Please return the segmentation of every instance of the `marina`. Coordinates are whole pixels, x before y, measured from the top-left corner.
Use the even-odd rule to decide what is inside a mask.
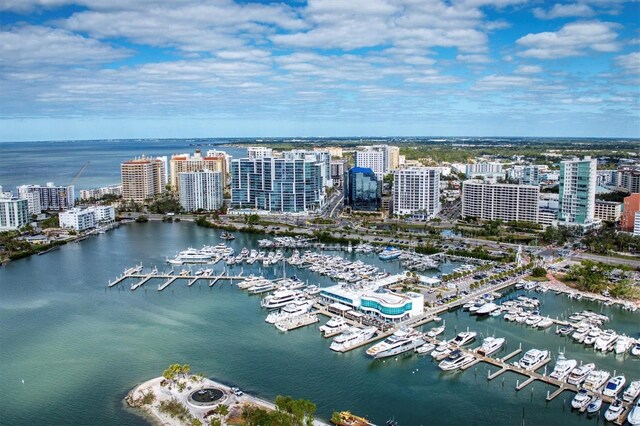
[[[402,424],[438,423],[445,417],[456,423],[466,422],[463,414],[479,404],[498,403],[503,409],[491,417],[492,424],[512,425],[512,413],[521,413],[524,407],[526,424],[595,425],[595,417],[580,416],[578,411],[570,412],[570,402],[575,389],[565,382],[560,387],[549,378],[559,346],[564,350],[565,356],[627,378],[628,383],[637,379],[637,359],[633,355],[596,351],[555,332],[553,326],[542,330],[496,317],[472,315],[457,307],[486,293],[503,293],[493,303],[532,294],[513,288],[513,281],[482,289],[452,304],[425,308],[423,314],[410,318],[406,324],[423,334],[446,322],[446,329],[437,336],[437,342],[448,341],[467,328],[478,333],[477,342],[460,349],[476,359],[462,370],[442,372],[430,356],[419,356],[413,351],[375,361],[365,355],[366,349],[394,333],[397,324],[373,336],[373,340],[342,353],[329,350],[332,341],[341,331],[325,338],[318,328],[337,315],[328,305],[313,304],[318,322],[283,333],[264,321],[269,312],[259,306],[264,294],[251,295],[238,286],[252,276],[275,282],[283,278],[284,262],[266,268],[260,263],[225,266],[223,271],[235,280],[221,279],[221,285],[208,286],[208,278],[195,275],[199,268],[216,270],[212,276],[221,276],[220,266],[197,265],[181,282],[188,283],[198,277],[192,285],[170,285],[164,292],[129,291],[129,284],[142,281],[148,268],[108,290],[107,285],[116,273],[139,261],[146,265],[160,265],[178,247],[217,245],[217,233],[184,224],[147,224],[122,227],[97,239],[84,241],[82,253],[72,246],[23,262],[14,262],[0,273],[24,274],[32,284],[31,289],[50,302],[38,310],[5,311],[8,323],[32,336],[37,328],[53,326],[53,321],[30,322],[31,313],[67,312],[71,302],[77,315],[90,314],[97,320],[54,323],[68,345],[43,347],[34,342],[27,353],[9,349],[7,382],[25,380],[25,389],[18,388],[15,396],[2,390],[2,396],[17,412],[9,415],[9,422],[26,409],[17,398],[37,389],[34,402],[46,407],[39,395],[46,394],[47,385],[58,386],[53,378],[43,382],[21,367],[20,359],[37,357],[42,368],[79,382],[102,382],[100,394],[112,399],[131,388],[133,377],[151,377],[171,354],[185,351],[193,368],[210,371],[222,380],[231,380],[256,395],[272,400],[276,394],[305,395],[318,404],[320,418],[328,419],[333,408],[351,409],[379,424],[393,416]],[[563,318],[590,309],[609,316],[606,328],[637,339],[637,314],[586,300],[571,299],[549,292],[537,294],[542,316]],[[75,422],[86,422],[142,424],[124,411],[75,407]],[[551,351],[546,377],[542,370],[521,374],[512,363],[532,347]],[[340,252],[346,260],[372,265],[392,276],[404,271],[399,260],[381,261],[375,253]],[[296,276],[307,286],[317,285],[321,290],[340,281],[287,263],[286,276]],[[106,372],[85,362],[80,348],[100,346],[100,355],[123,368]],[[98,268],[88,288],[82,272],[69,265],[89,264],[98,256],[112,256],[110,268]],[[505,337],[506,344],[486,359],[475,351],[488,336]],[[63,266],[51,287],[51,278],[27,267],[34,260]],[[245,246],[251,251],[256,237],[237,232],[231,243],[238,255]],[[105,343],[116,341],[131,348],[153,347],[153,352],[136,350],[136,358]],[[73,365],[65,365],[64,371],[47,359],[75,358],[81,360]],[[122,323],[112,319],[125,317],[137,326],[122,334]],[[46,408],[41,411],[48,421],[61,422],[62,418]],[[343,320],[352,326],[367,327],[357,315]],[[89,395],[91,407],[104,407],[110,403]],[[20,300],[20,287],[15,287],[16,294],[3,293],[3,299]],[[456,397],[460,409],[452,413],[446,403]],[[446,274],[461,265],[439,264]],[[337,381],[350,390],[346,393],[334,391]],[[154,280],[149,280],[137,290],[149,289]],[[65,296],[68,291],[78,295],[72,301]],[[181,268],[175,268],[170,277],[180,276]],[[170,279],[162,270],[158,282]],[[124,250],[126,240],[138,245]],[[605,399],[600,413],[609,407]],[[100,329],[100,339],[91,338]],[[216,355],[211,357],[211,347],[216,347]],[[251,365],[269,365],[257,370]],[[479,421],[490,421],[480,413]],[[108,373],[109,381],[99,380]],[[365,390],[358,384],[369,383]],[[66,292],[58,296],[58,287]],[[414,392],[400,392],[411,387]],[[310,389],[309,380],[317,384]]]

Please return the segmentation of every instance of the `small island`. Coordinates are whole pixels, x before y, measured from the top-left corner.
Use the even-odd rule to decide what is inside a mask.
[[[316,407],[314,403],[303,399],[295,400],[288,396],[276,396],[275,404],[247,394],[235,387],[230,387],[206,377],[202,373],[190,374],[190,365],[172,364],[163,372],[162,376],[147,381],[135,387],[125,398],[126,403],[131,407],[139,409],[152,418],[156,424],[175,426],[200,426],[205,425],[220,426],[224,425],[265,426],[273,425],[298,426],[326,425],[327,424],[314,418]]]

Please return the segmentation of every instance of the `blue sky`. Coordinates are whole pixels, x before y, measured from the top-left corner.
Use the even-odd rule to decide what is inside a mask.
[[[640,137],[640,1],[578,0],[555,2],[536,0],[317,0],[284,2],[216,0],[0,0],[0,141],[108,138],[266,136],[386,136],[391,135]]]

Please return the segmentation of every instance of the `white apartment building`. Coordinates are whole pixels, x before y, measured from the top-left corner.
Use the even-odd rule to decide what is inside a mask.
[[[27,200],[6,196],[0,197],[0,231],[16,230],[27,225],[30,221],[30,216],[28,202]]]
[[[96,199],[101,198],[106,195],[113,195],[118,196],[122,195],[122,185],[118,184],[104,187],[92,189],[80,190],[80,200],[87,200],[92,198]]]
[[[402,216],[409,215],[418,219],[430,219],[436,216],[439,212],[441,208],[440,201],[440,172],[437,168],[419,167],[397,169],[394,174],[393,193],[393,213],[398,216]]]
[[[187,212],[196,211],[201,209],[209,211],[221,209],[223,202],[223,180],[221,171],[215,171],[203,170],[205,171],[186,172],[182,172],[178,174],[180,201],[181,206]]]
[[[273,151],[271,148],[263,147],[248,147],[247,150],[247,156],[250,160],[255,159],[264,158],[273,156]]]
[[[640,211],[636,211],[638,212],[635,212],[634,221],[634,226],[633,235],[636,236],[640,236]]]
[[[22,185],[17,187],[18,193],[20,199],[27,199],[29,203],[29,207],[32,214],[38,214],[42,211],[55,210],[65,210],[74,206],[75,198],[74,185],[62,186],[57,186],[52,182],[47,182],[45,186],[37,185]]]
[[[362,147],[355,151],[355,167],[370,168],[375,173],[378,180],[382,180],[385,175],[396,170],[399,166],[399,147],[386,145],[375,145]]]
[[[469,179],[479,176],[481,177],[485,176],[489,176],[500,175],[504,176],[503,167],[502,163],[492,162],[479,162],[477,163],[471,163],[466,165],[465,170],[466,177]]]
[[[462,187],[462,218],[473,217],[484,220],[521,221],[539,223],[539,187],[530,185],[522,185],[491,183],[486,183],[479,180],[465,180]]]
[[[59,213],[59,223],[61,228],[69,229],[73,229],[77,231],[82,231],[96,227],[98,224],[111,222],[115,220],[115,209],[111,206],[93,206],[85,208],[75,208]]]

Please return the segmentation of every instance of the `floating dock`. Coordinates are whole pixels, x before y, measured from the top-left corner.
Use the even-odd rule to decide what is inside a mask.
[[[208,286],[211,287],[221,280],[228,280],[232,282],[235,280],[245,280],[242,270],[239,275],[232,276],[227,274],[226,269],[219,275],[192,275],[189,270],[184,270],[176,275],[174,270],[163,273],[151,273],[145,274],[141,265],[138,266],[127,269],[124,273],[113,281],[109,281],[107,287],[111,288],[123,283],[129,279],[138,279],[136,283],[131,285],[131,290],[134,291],[141,287],[149,281],[153,279],[161,279],[166,281],[158,285],[157,290],[162,291],[178,280],[187,280],[187,285],[190,287],[199,280],[209,280]]]

